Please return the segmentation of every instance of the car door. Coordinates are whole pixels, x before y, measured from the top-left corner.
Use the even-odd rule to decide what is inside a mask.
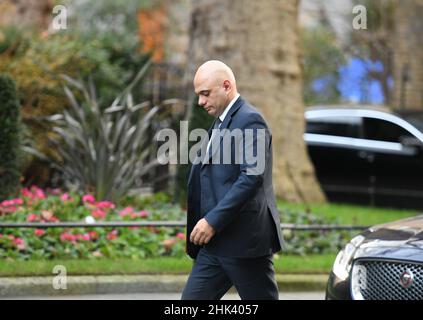
[[[323,190],[330,201],[335,202],[348,202],[364,204],[370,204],[369,192],[370,188],[370,180],[372,173],[372,166],[368,159],[360,153],[356,146],[357,142],[361,137],[362,125],[362,118],[357,116],[337,116],[332,113],[326,117],[323,111],[313,113],[306,113],[306,131],[304,138],[308,148],[309,155],[314,165],[317,178]]]
[[[423,209],[423,148],[418,144],[419,140],[409,131],[395,122],[393,116],[391,121],[384,119],[365,117],[363,118],[364,130],[364,137],[372,142],[374,158],[375,178],[375,204],[378,206]],[[407,141],[413,141],[418,143],[411,144]]]

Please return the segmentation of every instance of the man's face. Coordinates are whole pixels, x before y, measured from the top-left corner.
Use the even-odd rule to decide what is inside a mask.
[[[208,114],[216,118],[222,114],[225,108],[228,104],[228,95],[223,82],[221,83],[218,81],[206,78],[201,79],[196,77],[194,80],[194,86],[195,92],[199,97],[198,104],[206,110]]]

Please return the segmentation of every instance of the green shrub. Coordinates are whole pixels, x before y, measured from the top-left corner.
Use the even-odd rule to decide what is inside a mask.
[[[337,253],[358,231],[357,230],[347,231],[326,231],[314,230],[310,231],[296,230],[283,230],[287,253],[300,255],[313,254]],[[281,213],[281,222],[286,223],[300,225],[325,225],[329,224],[336,225],[340,224],[337,219],[329,219],[317,216],[317,215],[310,212],[295,210],[284,209]]]
[[[23,260],[34,259],[94,259],[103,257],[110,258],[122,258],[141,259],[150,257],[169,256],[180,257],[185,255],[184,228],[141,227],[102,228],[89,227],[85,228],[0,228],[0,260],[5,259]],[[84,222],[88,218],[98,221],[116,221],[120,222],[156,220],[165,219],[175,221],[180,221],[185,217],[185,213],[177,206],[161,202],[162,195],[145,198],[136,205],[123,207],[109,201],[97,201],[92,195],[88,194],[81,196],[75,193],[63,193],[60,189],[44,190],[32,185],[31,189],[25,188],[21,190],[21,197],[0,202],[0,221],[19,222],[41,222],[47,224],[51,222],[66,221]]]
[[[0,28],[0,73],[7,73],[11,75],[19,88],[22,121],[26,126],[29,133],[30,143],[53,158],[59,156],[48,144],[48,138],[52,136],[51,127],[48,123],[39,120],[47,116],[61,112],[70,107],[63,89],[63,79],[58,75],[65,74],[71,77],[85,79],[90,75],[96,84],[101,105],[108,105],[128,84],[135,77],[137,72],[148,60],[150,56],[139,53],[137,41],[125,46],[114,38],[95,35],[83,35],[76,32],[72,29],[58,33],[46,35],[33,34],[30,30],[11,28]],[[36,158],[30,158],[23,168],[24,184],[34,183],[51,186],[53,177],[52,173],[47,164]]]
[[[65,182],[69,188],[76,188],[81,192],[91,192],[99,199],[117,200],[135,186],[137,180],[149,172],[158,164],[158,160],[151,155],[155,150],[152,142],[154,135],[149,134],[152,121],[160,108],[159,106],[152,107],[148,101],[134,106],[130,90],[141,77],[147,72],[149,62],[140,71],[133,83],[120,95],[116,99],[110,107],[104,108],[97,97],[92,81],[87,85],[66,76],[67,81],[80,92],[84,99],[80,102],[69,88],[65,86],[65,91],[72,107],[50,118],[54,124],[53,131],[58,135],[50,140],[61,159],[57,161],[51,158],[52,163],[63,175]]]
[[[15,194],[19,185],[20,173],[19,161],[20,135],[19,122],[20,124],[20,108],[17,96],[16,86],[12,78],[7,75],[0,75],[0,200],[6,199],[6,198]]]

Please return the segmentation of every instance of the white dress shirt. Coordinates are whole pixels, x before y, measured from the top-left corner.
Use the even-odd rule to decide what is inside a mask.
[[[221,122],[219,125],[219,129],[220,127],[220,126],[223,122],[226,116],[230,109],[239,97],[241,95],[238,93],[230,102],[223,112],[219,117],[219,119]],[[207,154],[209,153],[209,149],[211,142],[213,139],[215,133],[212,130],[212,134],[207,146],[206,153]]]

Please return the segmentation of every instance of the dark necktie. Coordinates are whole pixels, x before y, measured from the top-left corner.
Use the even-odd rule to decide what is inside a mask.
[[[215,120],[215,123],[213,127],[213,129],[219,129],[222,122],[219,117]]]
[[[212,145],[212,141],[214,140],[217,133],[213,132],[213,130],[218,129],[219,129],[222,122],[218,116],[215,121],[212,129],[212,133],[210,139],[210,141],[207,148],[209,156],[210,155],[211,155],[212,150],[211,145]]]

